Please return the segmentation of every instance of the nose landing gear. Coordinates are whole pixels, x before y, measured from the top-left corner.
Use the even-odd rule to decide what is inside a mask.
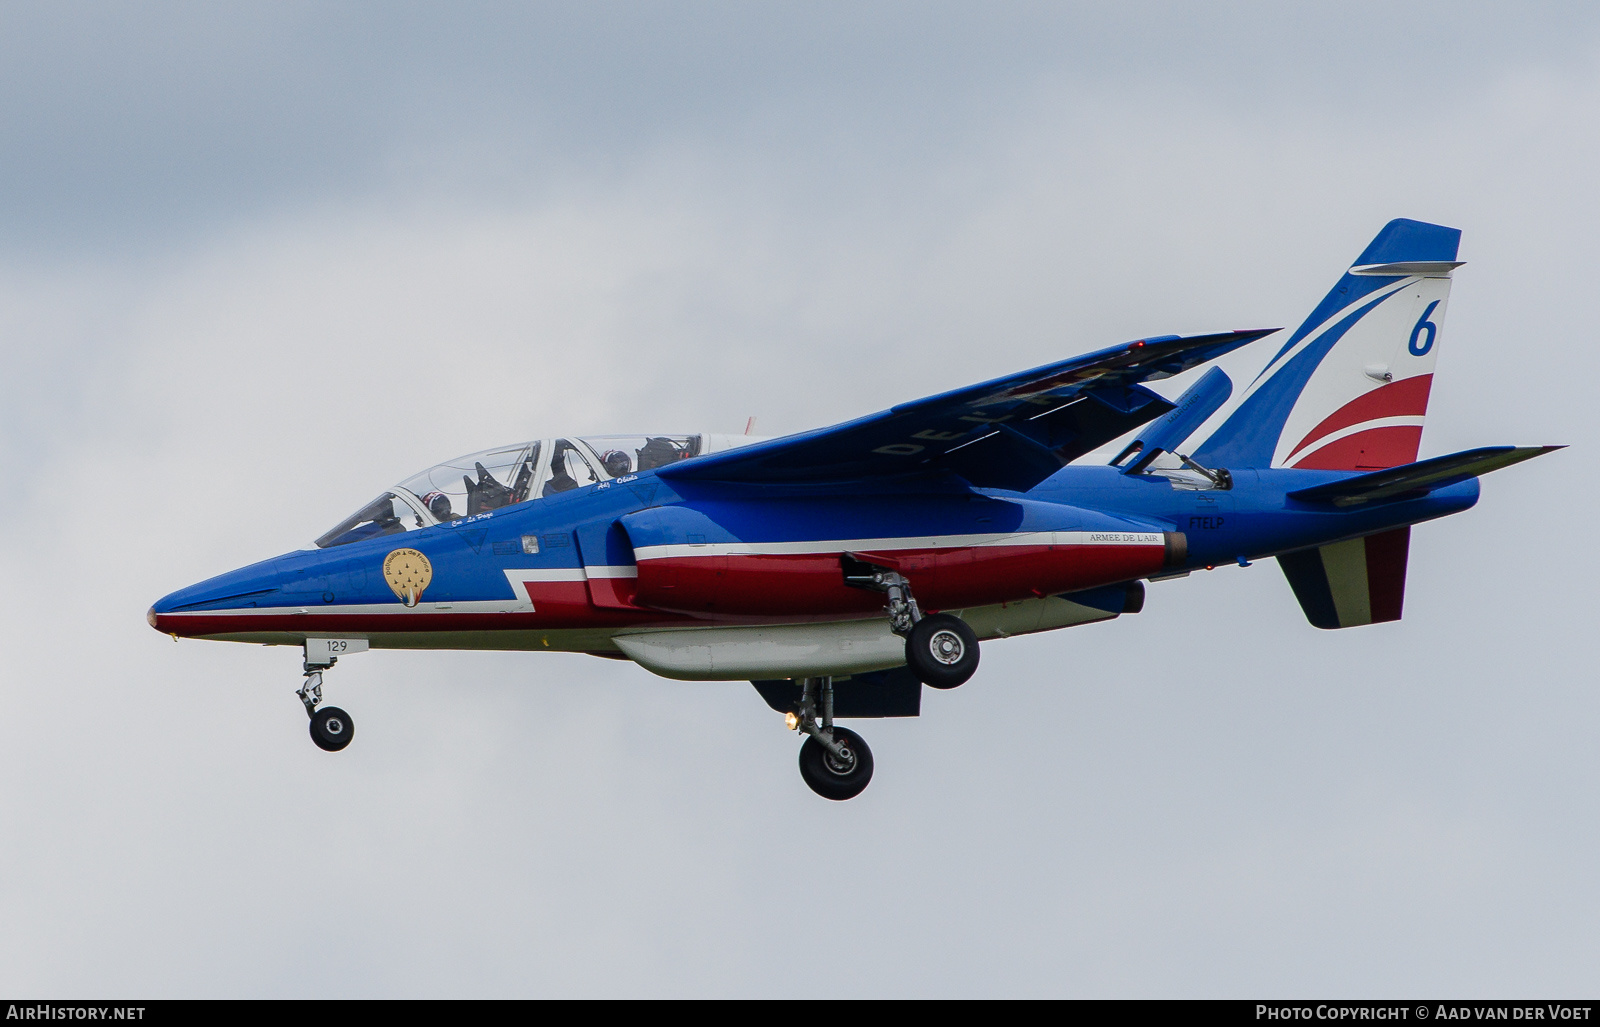
[[[309,730],[312,741],[322,750],[332,752],[339,751],[348,746],[353,738],[353,718],[339,707],[321,707],[323,672],[336,664],[337,658],[333,653],[359,652],[366,648],[366,640],[307,639],[303,669],[305,681],[295,694],[301,699],[310,720]]]
[[[798,712],[789,714],[790,727],[808,735],[799,752],[799,767],[803,779],[812,790],[824,798],[839,801],[850,799],[861,793],[871,780],[874,765],[871,750],[856,732],[833,725],[833,693],[832,678],[805,678],[802,682],[802,696]]]

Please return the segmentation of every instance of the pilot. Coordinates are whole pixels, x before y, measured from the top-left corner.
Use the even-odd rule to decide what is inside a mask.
[[[424,498],[424,503],[440,523],[461,519],[459,515],[453,514],[451,498],[441,491],[434,491],[427,494]]]
[[[640,470],[647,470],[666,465],[680,459],[686,454],[686,450],[682,449],[665,437],[649,437],[643,447],[638,452]]]
[[[619,450],[610,450],[602,455],[602,463],[607,473],[613,478],[620,477],[632,471],[632,462],[630,457],[625,453]]]
[[[575,489],[579,486],[570,473],[567,464],[567,451],[573,447],[563,441],[557,443],[552,459],[550,477],[543,486],[542,495],[548,496]]]

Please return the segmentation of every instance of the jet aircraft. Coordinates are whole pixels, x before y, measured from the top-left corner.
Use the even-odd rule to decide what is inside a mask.
[[[1275,556],[1311,625],[1334,630],[1401,618],[1411,526],[1474,506],[1481,474],[1560,448],[1497,446],[1417,460],[1460,231],[1404,219],[1387,224],[1300,327],[1285,338],[1225,417],[1234,383],[1214,366],[1173,402],[1146,386],[1211,361],[1277,330],[1147,338],[922,399],[828,428],[764,440],[706,434],[543,438],[450,460],[388,489],[305,548],[170,593],[147,616],[156,630],[184,637],[303,647],[301,698],[316,745],[340,751],[353,739],[352,717],[322,700],[323,675],[340,658],[372,648],[564,651],[632,661],[667,679],[748,681],[803,739],[798,758],[805,783],[835,801],[859,795],[874,773],[871,749],[842,719],[919,715],[924,687],[951,689],[973,677],[983,642],[1110,619],[1142,609],[1146,583]],[[1107,466],[1074,462],[1126,436],[1131,439]],[[1221,420],[1197,446],[1186,443],[1202,425]]]

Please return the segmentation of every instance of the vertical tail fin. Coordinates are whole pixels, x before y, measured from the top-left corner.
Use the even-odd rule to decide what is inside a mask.
[[[1399,218],[1387,224],[1246,391],[1238,408],[1193,455],[1199,463],[1213,467],[1296,467],[1344,470],[1379,470],[1416,460],[1438,347],[1460,236],[1459,230]]]

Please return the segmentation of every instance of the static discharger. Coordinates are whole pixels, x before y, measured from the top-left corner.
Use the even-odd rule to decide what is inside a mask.
[[[416,607],[423,592],[431,582],[432,574],[431,563],[423,553],[411,548],[402,548],[393,551],[386,557],[383,566],[384,576],[390,588],[408,609]]]

